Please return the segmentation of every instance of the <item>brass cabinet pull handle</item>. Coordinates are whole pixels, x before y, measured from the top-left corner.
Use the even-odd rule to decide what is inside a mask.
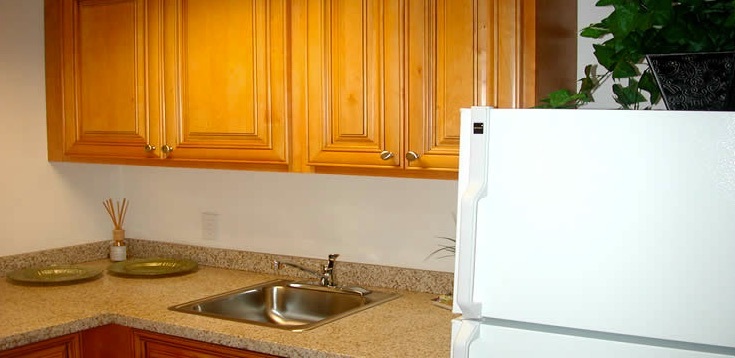
[[[383,160],[388,160],[394,157],[394,155],[393,153],[389,151],[383,150],[380,154],[380,158]]]
[[[410,151],[406,153],[405,157],[409,162],[414,161],[420,158],[420,155],[413,151]]]
[[[156,146],[150,144],[146,144],[146,146],[144,148],[146,152],[152,152],[156,150]]]
[[[171,154],[169,153],[173,152],[174,148],[168,145],[163,145],[161,148],[162,152],[166,154]]]

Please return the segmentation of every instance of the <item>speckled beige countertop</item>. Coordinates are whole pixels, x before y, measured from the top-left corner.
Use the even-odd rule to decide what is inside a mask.
[[[434,294],[392,290],[401,294],[399,298],[311,330],[299,333],[171,311],[170,306],[281,277],[239,270],[201,266],[197,272],[183,276],[149,279],[116,277],[105,274],[94,281],[62,286],[20,286],[2,280],[0,287],[0,350],[38,341],[110,323],[266,353],[290,357],[449,357],[451,312],[433,305],[430,300]],[[109,264],[109,260],[97,260],[79,265],[105,268]]]

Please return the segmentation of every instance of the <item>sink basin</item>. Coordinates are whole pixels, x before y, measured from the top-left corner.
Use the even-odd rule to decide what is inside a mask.
[[[305,331],[358,312],[398,297],[398,294],[385,292],[365,291],[358,289],[338,289],[297,283],[289,280],[274,280],[194,301],[170,307],[171,310],[200,315],[243,322],[293,331]]]

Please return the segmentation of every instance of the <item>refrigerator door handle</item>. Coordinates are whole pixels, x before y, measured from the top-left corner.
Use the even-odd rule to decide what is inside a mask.
[[[488,117],[491,109],[472,107],[471,116],[464,115],[462,125],[464,130],[482,128],[479,132],[475,131],[470,137],[468,151],[470,163],[466,187],[462,193],[459,205],[459,213],[457,250],[456,285],[455,299],[463,317],[473,319],[481,318],[482,304],[474,301],[477,212],[479,200],[487,195],[487,174],[488,170],[487,157],[487,132],[489,125]]]
[[[478,322],[462,319],[458,330],[457,330],[452,343],[451,358],[470,358],[470,344],[478,338],[480,329],[480,325]]]

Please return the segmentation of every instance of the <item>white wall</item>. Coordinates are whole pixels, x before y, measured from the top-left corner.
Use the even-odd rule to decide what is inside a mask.
[[[128,235],[173,242],[320,258],[324,258],[331,253],[340,253],[340,260],[404,267],[453,271],[453,259],[425,259],[442,241],[437,236],[454,236],[453,214],[456,206],[456,181],[302,174],[167,168],[127,167],[122,170],[124,191],[131,202],[127,227]],[[220,223],[219,238],[214,241],[202,240],[201,212],[216,212]]]
[[[109,218],[106,223],[102,203],[103,198],[117,194],[119,175],[116,167],[66,164],[49,164],[46,159],[46,133],[43,32],[43,0],[0,0],[0,147],[2,171],[0,175],[0,256],[97,241],[109,235]]]

